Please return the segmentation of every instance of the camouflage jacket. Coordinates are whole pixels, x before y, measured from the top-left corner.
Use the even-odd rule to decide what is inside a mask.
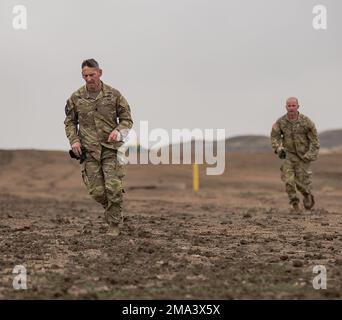
[[[103,83],[102,88],[96,99],[90,98],[85,85],[73,93],[66,103],[65,110],[66,117],[64,122],[65,126],[65,131],[71,145],[76,142],[79,141],[84,148],[96,158],[100,159],[102,146],[112,149],[118,149],[124,142],[107,143],[110,133],[115,129],[119,130],[122,134],[127,129],[131,128],[133,123],[129,104],[119,91]]]
[[[277,152],[278,147],[283,146],[288,154],[287,158],[298,158],[305,161],[313,161],[317,159],[320,146],[317,131],[314,123],[309,118],[302,114],[299,114],[298,120],[294,121],[289,121],[287,114],[276,121],[272,128],[271,137],[272,148]]]

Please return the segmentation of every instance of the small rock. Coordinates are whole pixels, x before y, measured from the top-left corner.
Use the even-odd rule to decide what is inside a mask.
[[[240,242],[240,244],[245,245],[249,243],[244,239],[243,238]]]
[[[281,257],[280,255],[280,260],[284,261],[289,259],[290,258],[286,255],[282,255]]]
[[[229,220],[225,220],[219,223],[222,225],[231,224],[233,223]]]
[[[63,296],[63,292],[60,290],[58,290],[54,292],[53,295],[54,298],[59,298]]]
[[[29,227],[31,226],[23,226],[25,227],[20,227],[13,230],[15,231],[24,231],[32,229]]]
[[[303,267],[303,262],[300,260],[294,260],[293,262],[293,266],[296,267]]]
[[[331,235],[326,235],[325,234],[324,239],[328,241],[333,241],[334,239],[335,238]]]

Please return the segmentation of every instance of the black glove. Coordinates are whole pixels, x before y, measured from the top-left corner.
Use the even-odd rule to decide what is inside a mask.
[[[286,157],[286,152],[284,148],[279,148],[277,151],[278,157],[281,159],[285,159]]]
[[[81,150],[82,152],[80,157],[76,155],[73,151],[74,150],[69,150],[69,154],[72,159],[75,159],[80,161],[80,165],[81,164],[86,160],[86,150],[83,148],[81,148]]]

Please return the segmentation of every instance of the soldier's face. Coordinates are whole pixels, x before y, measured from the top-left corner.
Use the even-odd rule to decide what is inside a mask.
[[[291,99],[287,101],[286,106],[287,112],[292,114],[296,114],[298,110],[299,106],[297,100],[293,99]]]
[[[82,69],[82,76],[86,83],[87,89],[92,90],[97,90],[100,84],[100,78],[102,75],[102,71],[101,69],[88,67],[87,66]]]

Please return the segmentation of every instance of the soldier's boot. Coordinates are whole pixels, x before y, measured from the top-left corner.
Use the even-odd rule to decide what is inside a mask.
[[[118,224],[113,224],[113,223],[109,225],[109,228],[107,232],[107,235],[112,237],[116,237],[120,235],[120,229]]]
[[[314,197],[313,195],[309,193],[310,194],[304,194],[303,203],[304,206],[306,210],[310,210],[314,207],[315,203]]]
[[[122,219],[122,212],[118,212],[113,210],[108,211],[108,207],[105,213],[106,220],[109,226],[108,228],[107,235],[114,237],[116,237],[120,235],[120,221],[122,225],[121,217]]]
[[[294,203],[292,204],[291,213],[298,214],[302,213],[302,211],[300,207],[299,203]]]
[[[293,199],[290,203],[292,207],[291,209],[291,213],[299,214],[301,213],[301,209],[299,204],[299,200],[297,199]]]

